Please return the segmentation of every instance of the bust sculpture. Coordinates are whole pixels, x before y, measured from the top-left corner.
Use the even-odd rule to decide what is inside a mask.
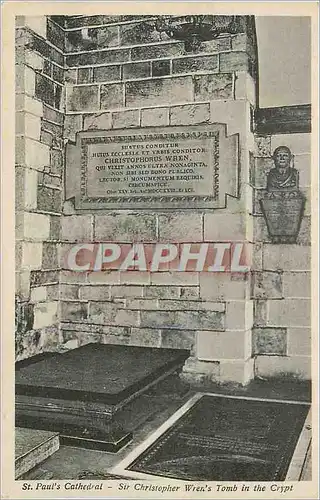
[[[295,243],[297,239],[304,210],[304,197],[299,188],[299,173],[293,166],[293,156],[290,150],[287,146],[279,146],[274,150],[272,158],[275,166],[268,172],[266,191],[260,200],[260,204],[267,226],[270,239],[274,243]]]
[[[267,179],[267,192],[276,191],[297,190],[299,187],[299,176],[298,172],[295,168],[291,166],[293,158],[293,156],[290,150],[287,146],[280,146],[275,149],[272,157],[274,162],[275,168],[272,168],[269,173]]]

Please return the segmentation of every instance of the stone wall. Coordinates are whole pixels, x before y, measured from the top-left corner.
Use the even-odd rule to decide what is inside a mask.
[[[292,372],[303,377],[309,377],[310,331],[308,291],[310,237],[309,146],[307,134],[254,134],[254,118],[257,105],[257,51],[253,18],[245,16],[236,16],[236,33],[203,43],[195,53],[187,52],[183,42],[171,39],[163,32],[156,30],[154,18],[143,16],[54,16],[50,18],[17,18],[17,357],[26,357],[42,349],[71,348],[91,341],[132,345],[190,349],[190,356],[184,368],[184,378],[201,384],[206,380],[247,383],[255,374],[261,376]],[[227,194],[224,208],[213,210],[123,210],[76,211],[73,201],[64,201],[64,144],[75,142],[77,132],[92,130],[103,131],[151,127],[194,126],[213,123],[224,124],[227,137],[237,134],[239,141],[239,168],[234,177],[234,186]],[[157,273],[111,270],[107,272],[75,273],[66,268],[65,255],[75,243],[113,241],[124,245],[132,243],[246,241],[252,248],[252,272],[245,275],[174,272],[169,268]],[[309,199],[297,245],[273,245],[269,240],[258,202],[266,181],[266,175],[271,166],[271,153],[278,144],[291,146],[300,175],[301,188]]]
[[[227,209],[219,212],[183,211],[164,212],[151,210],[102,212],[81,215],[75,212],[71,202],[65,203],[62,224],[63,248],[66,252],[72,243],[82,241],[149,242],[200,242],[250,240],[247,224],[248,210],[245,192],[250,188],[248,180],[248,141],[254,144],[250,129],[250,111],[255,102],[255,49],[248,19],[239,18],[239,33],[203,43],[198,53],[187,53],[183,42],[171,40],[163,33],[155,32],[153,19],[121,18],[115,23],[105,17],[97,19],[78,18],[76,27],[70,28],[70,19],[66,33],[66,104],[65,137],[74,142],[76,132],[83,130],[102,130],[219,123],[227,124],[227,135],[239,133],[241,156],[241,188],[230,194],[239,197],[228,201]],[[231,282],[230,275],[213,277],[199,272],[173,272],[169,270],[162,272],[98,272],[76,275],[64,269],[61,278],[61,326],[64,343],[76,339],[78,344],[94,341],[191,349],[191,357],[185,367],[185,377],[202,383],[203,379],[244,381],[252,375],[251,344],[252,308],[249,291],[249,278]],[[91,27],[96,21],[105,26],[84,28],[87,22]],[[249,361],[249,370],[243,369]]]
[[[16,17],[16,204],[16,359],[21,359],[45,350],[54,349],[59,342],[59,274],[58,251],[60,236],[62,197],[63,155],[63,133],[64,61],[62,52],[57,45],[56,37],[50,37],[50,21],[43,17],[20,17]]]
[[[255,188],[254,215],[255,265],[253,271],[252,292],[255,308],[253,335],[253,354],[256,358],[255,367],[257,376],[285,375],[294,373],[297,377],[310,378],[311,364],[311,258],[311,196],[310,192],[311,180],[311,138],[309,133],[296,133],[294,134],[272,134],[256,137],[255,167],[252,178]],[[296,244],[272,244],[268,234],[266,225],[258,201],[266,186],[267,172],[273,167],[272,152],[280,145],[287,145],[294,155],[294,166],[299,171],[300,189],[304,194],[306,199],[305,210]]]

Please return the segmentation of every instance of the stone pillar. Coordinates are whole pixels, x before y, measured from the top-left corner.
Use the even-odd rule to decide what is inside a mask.
[[[63,155],[62,125],[63,121],[62,105],[63,83],[63,54],[48,43],[50,24],[45,16],[26,17],[18,16],[16,24],[16,210],[16,355],[18,360],[45,350],[53,348],[59,343],[58,292],[58,250],[60,231]]]

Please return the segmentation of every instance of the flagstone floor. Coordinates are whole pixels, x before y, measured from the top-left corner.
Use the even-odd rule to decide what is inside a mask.
[[[165,395],[160,397],[167,398],[165,409],[135,429],[133,441],[119,452],[115,454],[97,451],[64,446],[60,446],[59,450],[41,464],[27,474],[24,479],[55,479],[59,480],[76,479],[82,474],[87,471],[97,474],[103,474],[108,472],[121,461],[148,436],[161,425],[197,391],[191,391],[183,397],[174,397],[170,399]],[[305,401],[311,401],[311,387],[309,383],[297,381],[283,380],[255,380],[245,388],[236,388],[232,386],[218,386],[212,383],[206,387],[204,391],[233,395],[239,395],[270,399]],[[311,480],[311,454],[309,450],[304,464],[301,479],[306,481]]]

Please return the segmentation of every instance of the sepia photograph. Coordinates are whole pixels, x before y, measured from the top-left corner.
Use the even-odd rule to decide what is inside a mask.
[[[302,498],[310,485],[310,498],[317,498],[317,388],[316,300],[318,243],[314,232],[318,214],[318,170],[313,119],[317,111],[312,81],[318,66],[312,43],[318,11],[298,4],[299,10],[272,12],[249,9],[233,9],[227,1],[220,12],[215,3],[181,4],[168,10],[142,1],[136,11],[128,6],[106,10],[107,1],[82,10],[67,2],[56,8],[48,2],[27,2],[29,9],[11,14],[14,40],[14,90],[13,116],[15,165],[5,167],[12,173],[14,233],[14,270],[9,281],[14,319],[3,322],[13,380],[4,390],[11,392],[12,412],[6,414],[13,438],[10,462],[14,475],[11,483],[22,498],[59,497],[170,498],[242,498]]]

